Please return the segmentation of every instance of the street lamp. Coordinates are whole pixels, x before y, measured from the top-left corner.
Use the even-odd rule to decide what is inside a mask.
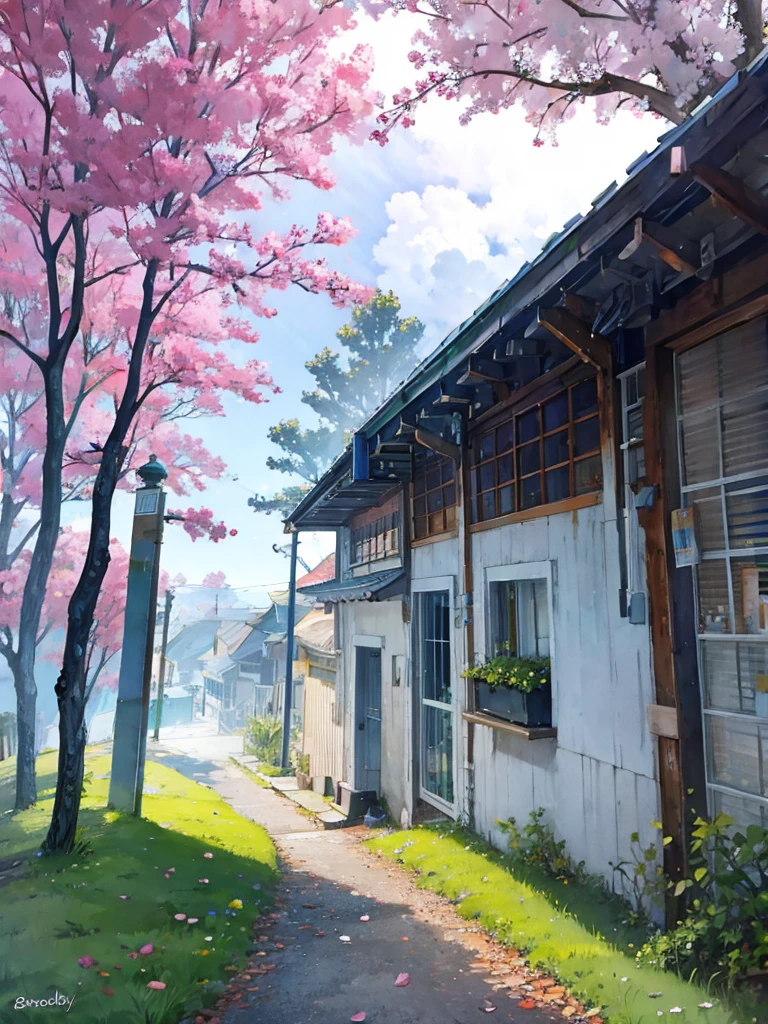
[[[148,462],[136,471],[143,484],[136,493],[129,567],[124,629],[115,723],[109,803],[112,808],[139,816],[141,812],[142,793],[148,724],[160,557],[165,509],[165,493],[161,487],[168,474],[163,464],[152,453]]]

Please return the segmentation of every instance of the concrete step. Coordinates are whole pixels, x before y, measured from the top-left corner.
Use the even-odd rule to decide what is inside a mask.
[[[331,829],[348,827],[357,823],[349,820],[346,816],[331,808],[317,815],[317,819],[322,825],[324,829]]]
[[[318,814],[328,810],[328,805],[321,795],[315,793],[311,790],[303,790],[297,789],[292,791],[283,791],[285,795],[295,803],[305,809],[314,813]]]
[[[287,794],[299,789],[297,780],[292,776],[265,776],[276,791]]]

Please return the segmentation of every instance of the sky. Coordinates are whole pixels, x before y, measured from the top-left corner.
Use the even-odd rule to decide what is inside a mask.
[[[587,106],[559,131],[558,146],[533,147],[533,130],[518,111],[479,116],[466,128],[458,124],[459,104],[433,100],[418,113],[415,128],[396,131],[386,148],[369,141],[341,146],[329,161],[338,183],[331,192],[321,192],[299,182],[288,203],[268,206],[256,221],[267,231],[293,223],[313,224],[319,211],[350,217],[359,232],[351,243],[328,254],[329,262],[361,282],[395,292],[402,302],[402,316],[418,316],[426,326],[421,355],[425,354],[541,249],[544,242],[615,180],[621,182],[627,166],[645,150],[650,151],[667,126],[656,118],[620,114],[608,127],[597,124]],[[257,406],[226,399],[226,417],[201,419],[189,424],[210,450],[228,463],[228,474],[200,495],[180,499],[169,495],[170,508],[204,504],[238,534],[217,544],[202,540],[193,543],[179,525],[167,526],[161,564],[172,576],[182,573],[190,584],[199,584],[207,573],[221,570],[243,598],[257,606],[266,605],[266,591],[287,584],[289,560],[271,547],[288,544],[278,515],[255,514],[246,503],[252,494],[270,495],[296,480],[266,469],[266,457],[281,453],[267,438],[268,426],[297,415],[308,426],[315,425],[314,414],[300,402],[301,392],[314,382],[303,364],[325,346],[337,347],[335,334],[350,314],[333,308],[327,298],[293,290],[272,295],[279,316],[258,323],[261,337],[255,355],[267,363],[282,393]],[[374,87],[389,96],[412,78],[413,68],[407,61],[409,24],[403,16],[374,23],[362,18],[356,35],[373,47],[376,63]],[[311,567],[334,547],[333,533],[302,534],[299,553]],[[115,500],[113,534],[129,546],[133,497],[123,492]],[[82,507],[71,512],[75,527],[88,527]]]

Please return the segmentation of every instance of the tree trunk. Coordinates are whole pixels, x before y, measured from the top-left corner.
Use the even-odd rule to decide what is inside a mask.
[[[84,772],[84,759],[87,734],[84,713],[84,703],[78,701],[75,690],[60,696],[59,697],[59,736],[60,740],[56,794],[51,824],[44,845],[44,850],[71,853],[74,847]]]
[[[140,376],[144,353],[153,321],[153,296],[157,264],[152,260],[145,271],[142,308],[132,350],[125,388],[110,434],[103,448],[102,459],[93,489],[90,538],[85,562],[68,607],[68,625],[61,671],[55,689],[58,701],[60,742],[58,779],[52,819],[43,847],[45,853],[72,852],[80,806],[86,736],[84,716],[87,693],[87,660],[89,643],[97,602],[110,559],[111,504],[126,455],[124,443],[139,408]]]
[[[58,539],[61,514],[62,468],[66,436],[61,366],[55,363],[45,373],[46,423],[46,447],[42,469],[42,497],[40,511],[40,527],[33,551],[22,599],[14,673],[17,700],[18,742],[15,808],[20,811],[36,803],[35,756],[34,741],[37,692],[34,673],[38,633],[47,584]]]
[[[28,808],[36,802],[35,747],[36,689],[34,677],[24,678],[19,665],[18,658],[14,656],[9,661],[14,680],[16,695],[17,751],[15,808],[20,809]]]

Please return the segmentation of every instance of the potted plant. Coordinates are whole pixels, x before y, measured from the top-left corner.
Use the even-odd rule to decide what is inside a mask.
[[[517,724],[546,727],[551,726],[551,678],[550,659],[512,656],[500,652],[493,658],[468,670],[464,675],[475,682],[475,705],[478,710]]]

